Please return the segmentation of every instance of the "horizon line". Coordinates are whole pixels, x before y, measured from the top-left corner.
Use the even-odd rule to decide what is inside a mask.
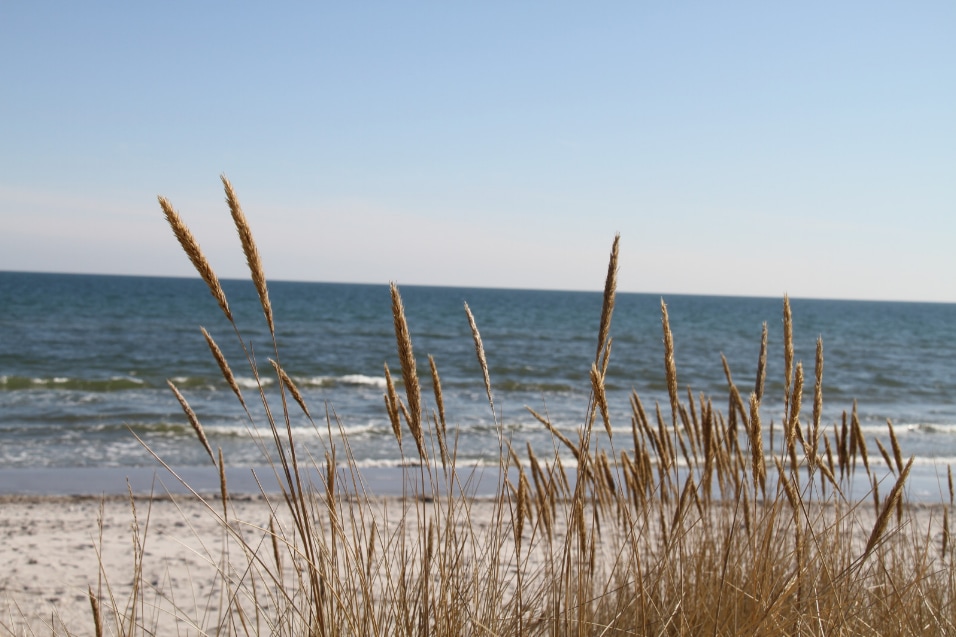
[[[866,303],[900,303],[954,305],[956,301],[888,298],[853,298],[829,296],[795,296],[783,293],[778,296],[761,294],[732,293],[670,292],[627,290],[618,287],[615,293],[660,297],[663,301],[667,297],[709,297],[749,299],[776,299],[783,300],[785,296],[791,300],[862,302]],[[572,288],[482,285],[467,285],[424,283],[400,283],[399,287],[461,289],[538,292],[556,292],[602,294],[604,288],[588,289],[576,289]],[[202,280],[198,274],[187,275],[157,274],[123,274],[103,272],[73,272],[54,270],[30,270],[0,269],[0,274],[10,273],[23,274],[142,278],[163,279]],[[269,278],[268,283],[291,283],[337,285],[386,286],[393,282],[342,281],[278,278]],[[221,281],[252,283],[250,279],[243,277],[219,277]]]

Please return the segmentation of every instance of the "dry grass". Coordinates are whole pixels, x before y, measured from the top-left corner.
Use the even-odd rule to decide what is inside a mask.
[[[400,292],[391,286],[394,325],[405,396],[399,396],[387,366],[384,403],[404,465],[404,499],[384,501],[367,492],[343,431],[331,409],[317,422],[283,368],[277,348],[270,360],[279,385],[278,397],[258,389],[272,430],[273,468],[282,487],[267,525],[234,518],[220,453],[214,453],[182,394],[175,394],[222,477],[220,501],[208,501],[208,513],[221,521],[218,578],[220,595],[214,615],[197,617],[176,600],[136,587],[129,602],[90,591],[95,634],[150,634],[158,623],[174,620],[181,632],[202,634],[375,635],[876,635],[953,634],[956,630],[956,586],[948,510],[934,528],[918,527],[903,490],[913,460],[905,463],[890,425],[891,451],[877,445],[896,479],[883,500],[875,490],[880,477],[871,465],[855,411],[830,429],[821,424],[823,343],[817,343],[812,416],[802,415],[803,366],[794,360],[789,300],[783,302],[784,348],[783,445],[768,452],[762,420],[768,335],[764,325],[754,391],[742,397],[724,360],[729,389],[723,413],[711,398],[680,392],[666,305],[661,304],[669,419],[658,404],[649,412],[633,391],[630,438],[613,440],[604,391],[616,281],[618,238],[614,238],[594,361],[589,373],[593,392],[575,442],[555,429],[545,416],[531,412],[554,436],[555,449],[569,449],[577,463],[566,467],[558,454],[539,459],[528,446],[524,459],[500,430],[496,497],[484,502],[469,497],[474,470],[456,464],[455,426],[447,426],[438,368],[429,357],[434,406],[422,391]],[[188,230],[165,199],[159,199],[177,237],[213,293],[248,357],[245,362],[258,379],[258,367],[233,319],[215,276]],[[223,178],[228,200],[275,345],[274,325],[261,260],[230,183]],[[289,395],[318,430],[327,432],[323,458],[306,455],[292,435]],[[491,414],[499,423],[477,320],[466,306],[464,319],[470,323]],[[850,501],[843,495],[854,478],[874,485],[872,503]],[[213,356],[239,400],[245,403],[222,353],[206,334]],[[133,545],[140,547],[147,527],[136,524]],[[402,444],[408,431],[415,448]]]

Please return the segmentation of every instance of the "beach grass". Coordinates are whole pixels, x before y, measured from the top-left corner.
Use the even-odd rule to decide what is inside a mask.
[[[680,386],[666,304],[660,306],[668,404],[645,405],[636,389],[631,394],[630,436],[613,429],[604,390],[612,341],[619,238],[613,239],[600,317],[595,315],[595,358],[589,363],[590,399],[581,406],[581,426],[569,437],[544,414],[528,410],[553,436],[553,451],[547,455],[511,440],[502,426],[480,332],[480,320],[464,305],[482,375],[474,380],[484,393],[497,436],[488,441],[497,458],[497,470],[483,471],[457,463],[455,414],[445,414],[440,372],[434,358],[421,370],[398,286],[390,286],[398,367],[385,367],[384,413],[394,433],[396,456],[402,459],[403,498],[381,498],[368,488],[332,405],[308,405],[283,365],[261,258],[233,187],[223,176],[227,200],[271,336],[267,367],[236,324],[219,281],[192,234],[166,198],[159,201],[177,239],[207,285],[247,358],[239,363],[256,377],[270,373],[276,384],[244,394],[216,341],[203,329],[212,356],[254,427],[248,401],[262,402],[272,435],[263,451],[282,489],[276,496],[262,492],[268,516],[250,520],[229,492],[222,450],[213,449],[183,393],[170,386],[220,478],[219,494],[191,494],[217,522],[218,536],[199,539],[216,577],[200,604],[142,580],[150,512],[133,507],[134,573],[104,573],[90,592],[90,622],[75,633],[102,635],[192,634],[267,635],[956,635],[956,579],[949,519],[953,504],[952,478],[933,516],[907,503],[906,484],[913,460],[904,458],[889,423],[890,450],[877,441],[880,462],[863,436],[854,406],[838,423],[822,423],[823,340],[818,340],[811,381],[794,358],[789,300],[783,298],[784,395],[764,393],[769,346],[764,325],[753,390],[737,387],[725,359],[727,394],[716,398]],[[321,434],[322,449],[301,446],[291,424],[303,417]],[[496,481],[493,497],[473,497],[478,478]],[[766,445],[770,426],[783,432],[776,449]],[[869,488],[863,500],[847,495],[862,482]],[[109,584],[132,579],[132,586],[120,589]],[[783,413],[780,423],[770,421],[769,413]]]

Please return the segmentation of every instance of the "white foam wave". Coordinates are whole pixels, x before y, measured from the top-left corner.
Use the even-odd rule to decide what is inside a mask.
[[[328,387],[340,385],[369,386],[373,387],[386,388],[386,382],[384,377],[376,377],[359,374],[348,374],[341,376],[320,376],[296,378],[295,382],[301,386],[316,387]]]
[[[388,385],[384,377],[374,377],[356,374],[341,376],[340,382],[357,385],[365,385],[384,388]]]
[[[956,457],[950,456],[929,457],[923,456],[914,456],[914,466],[918,465],[923,466],[935,466],[939,468],[944,468],[948,466],[956,466]]]
[[[375,459],[364,459],[354,461],[354,467],[361,469],[390,468],[415,467],[420,466],[411,458],[407,458],[403,460],[400,458],[379,458]],[[496,468],[500,465],[497,459],[460,459],[457,465],[457,470],[460,475],[467,475],[470,470],[486,468]],[[572,466],[562,459],[566,467]]]
[[[354,465],[358,468],[397,468],[403,466],[401,459],[383,459],[370,459],[356,460]]]
[[[144,379],[136,378],[132,375],[122,376],[116,375],[118,376],[111,376],[110,381],[124,381],[129,382],[140,385],[146,384],[145,383]]]
[[[900,431],[917,434],[956,434],[956,425],[952,424],[926,423],[915,423],[911,424],[906,424],[895,426],[896,431]]]
[[[224,425],[204,425],[203,428],[208,435],[216,435],[271,440],[273,436],[272,430],[268,427],[259,427]],[[326,432],[317,429],[311,426],[292,426],[292,435],[295,439],[312,438],[318,438],[327,435]],[[281,432],[285,436],[286,430],[283,424]]]
[[[251,377],[236,377],[235,379],[238,386],[243,389],[258,389],[260,381],[262,386],[271,386],[275,381],[270,377],[265,376],[260,378],[259,381]]]

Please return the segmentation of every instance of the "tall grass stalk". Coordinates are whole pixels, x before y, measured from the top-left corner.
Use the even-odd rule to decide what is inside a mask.
[[[421,388],[412,336],[398,286],[390,287],[402,396],[385,362],[384,418],[391,424],[402,465],[404,498],[379,498],[367,487],[336,413],[328,406],[317,417],[282,366],[263,263],[231,183],[222,178],[227,200],[272,339],[269,372],[277,382],[269,392],[210,265],[189,230],[165,197],[159,201],[177,239],[210,289],[246,356],[271,433],[271,447],[262,448],[282,489],[278,497],[262,492],[271,512],[265,521],[237,520],[227,489],[222,451],[215,454],[185,396],[170,385],[222,480],[219,497],[202,500],[220,523],[222,550],[215,557],[221,595],[213,616],[196,616],[179,600],[137,586],[129,603],[89,590],[94,633],[151,634],[159,621],[142,609],[161,608],[164,620],[207,634],[336,635],[761,635],[952,634],[956,629],[956,583],[949,529],[953,484],[942,526],[934,519],[928,529],[904,502],[912,459],[906,462],[890,424],[891,451],[876,443],[895,479],[886,499],[879,499],[880,466],[869,458],[854,404],[849,423],[822,423],[823,340],[817,341],[811,419],[802,418],[803,364],[795,359],[789,298],[783,300],[783,405],[770,406],[765,391],[768,343],[766,323],[760,333],[755,386],[745,401],[726,361],[727,397],[683,396],[677,380],[677,350],[665,303],[661,304],[669,419],[657,404],[647,411],[636,390],[631,394],[631,437],[611,440],[612,422],[605,397],[620,238],[612,246],[594,360],[581,363],[591,387],[578,432],[563,433],[544,415],[528,410],[552,436],[554,452],[543,457],[528,445],[522,456],[501,430],[487,359],[478,328],[481,319],[464,307],[482,374],[475,384],[482,386],[498,433],[497,490],[492,499],[473,499],[476,469],[458,464],[455,416],[445,412],[438,365],[428,357],[434,403]],[[323,449],[305,449],[293,436],[292,422],[303,417],[321,434]],[[202,330],[223,378],[246,407],[229,365],[211,337]],[[874,509],[845,497],[856,474],[873,487]],[[137,525],[134,540],[138,573],[145,558],[146,525]],[[776,449],[771,436],[776,413],[782,413],[783,446]]]

